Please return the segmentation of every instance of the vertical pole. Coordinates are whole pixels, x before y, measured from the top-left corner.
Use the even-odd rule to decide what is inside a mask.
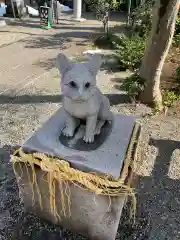
[[[58,4],[57,0],[56,1],[56,22],[58,25],[59,21],[59,13]]]
[[[128,12],[127,25],[129,25],[130,21],[131,7],[132,1],[130,0],[128,2]]]
[[[54,23],[54,2],[55,1],[51,0],[50,5],[52,13],[52,17],[51,15],[52,19],[52,23]]]
[[[13,17],[16,18],[14,6],[14,4],[13,0],[11,0],[11,4],[13,13]]]
[[[73,5],[73,10],[74,18],[78,20],[82,19],[81,18],[82,10],[82,0],[74,0]]]

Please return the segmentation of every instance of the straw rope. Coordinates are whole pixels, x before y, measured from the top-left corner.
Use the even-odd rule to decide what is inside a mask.
[[[57,181],[59,185],[59,189],[61,194],[61,203],[62,207],[61,212],[65,217],[68,211],[69,216],[70,214],[70,189],[69,185],[70,183],[75,185],[82,189],[92,192],[98,195],[105,195],[110,197],[129,196],[132,198],[132,207],[130,213],[131,217],[133,216],[135,220],[136,203],[136,199],[134,191],[128,184],[125,184],[125,180],[127,176],[128,169],[126,169],[131,163],[131,157],[136,136],[137,132],[137,128],[135,128],[132,137],[127,153],[124,168],[127,171],[122,171],[121,178],[116,181],[110,176],[98,176],[97,174],[93,173],[82,172],[82,171],[72,168],[68,162],[54,157],[47,156],[42,153],[25,153],[22,148],[18,150],[11,156],[11,160],[13,164],[14,171],[17,176],[21,177],[16,170],[16,164],[20,164],[19,165],[22,172],[22,168],[21,163],[25,164],[28,175],[29,181],[32,191],[32,201],[34,204],[34,185],[38,195],[40,207],[43,209],[43,205],[42,201],[41,192],[37,183],[35,167],[36,165],[40,167],[42,171],[47,173],[47,182],[49,186],[50,203],[51,211],[55,217],[61,218],[57,211],[56,206],[55,192],[56,188],[55,185],[55,181]],[[29,171],[30,167],[32,171],[31,175]]]

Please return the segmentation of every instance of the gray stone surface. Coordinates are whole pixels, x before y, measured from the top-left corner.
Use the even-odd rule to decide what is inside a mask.
[[[97,149],[93,151],[80,151],[65,147],[64,145],[60,143],[59,138],[61,131],[64,127],[65,119],[63,108],[60,108],[44,125],[44,126],[37,131],[23,146],[23,147],[29,151],[36,151],[45,153],[53,156],[57,156],[70,162],[74,168],[77,168],[83,171],[91,171],[106,174],[112,175],[115,179],[119,178],[122,166],[126,153],[131,136],[132,132],[135,122],[135,118],[130,116],[120,115],[114,115],[113,125],[112,130],[108,137],[101,146]],[[71,143],[74,144],[74,140],[80,136],[77,133]]]
[[[115,240],[122,210],[124,204],[125,198],[124,196],[118,197],[113,197],[103,196],[97,195],[91,192],[83,190],[80,188],[72,184],[69,184],[70,200],[70,211],[69,211],[67,198],[65,198],[66,212],[65,210],[66,216],[62,214],[62,205],[61,198],[60,189],[67,192],[66,184],[61,184],[59,189],[59,183],[56,184],[56,194],[55,198],[56,200],[57,212],[61,218],[55,217],[50,209],[49,194],[49,187],[47,181],[47,174],[39,169],[41,168],[36,168],[36,174],[37,180],[41,195],[43,209],[40,208],[38,195],[36,190],[36,186],[34,183],[34,190],[35,196],[33,204],[32,201],[32,186],[29,182],[29,174],[32,178],[32,172],[29,167],[29,173],[27,175],[27,170],[23,163],[20,168],[19,163],[16,166],[16,170],[21,177],[17,177],[20,194],[20,197],[23,199],[25,210],[46,219],[54,224],[58,224],[74,231],[80,233],[85,236],[89,239],[104,240]]]
[[[0,19],[0,27],[2,27],[6,26],[6,21],[2,19]]]

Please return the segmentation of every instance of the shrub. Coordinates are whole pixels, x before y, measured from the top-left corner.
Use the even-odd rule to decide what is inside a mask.
[[[104,15],[108,10],[109,12],[112,7],[112,1],[110,0],[85,0],[85,2],[89,7],[90,10],[95,13],[97,18],[100,20],[102,20]]]
[[[180,33],[176,35],[175,35],[173,39],[173,45],[176,47],[180,47]]]
[[[133,74],[133,75],[129,77],[124,80],[121,86],[121,90],[126,91],[131,99],[136,100],[139,95],[139,93],[143,90],[144,86],[144,80],[140,78],[138,74]]]
[[[176,80],[180,82],[180,65],[176,70]]]
[[[100,48],[109,49],[116,49],[120,42],[121,41],[119,36],[115,35],[116,34],[109,33],[108,35],[104,35],[99,37],[94,40],[95,47],[96,46]]]
[[[149,32],[151,28],[152,22],[152,16],[153,0],[148,0],[146,3],[141,5],[134,9],[134,10],[131,15],[131,24],[133,31],[137,32],[140,36],[148,35]],[[178,45],[180,45],[180,10],[179,12],[176,21],[176,26],[174,36],[176,39],[175,41],[177,42],[178,40]],[[179,35],[179,36],[177,39],[176,36]]]
[[[180,96],[176,93],[173,91],[163,91],[162,94],[163,102],[164,106],[169,107],[173,107],[176,103],[179,99],[180,101]]]
[[[152,0],[148,0],[146,3],[139,6],[132,12],[131,17],[131,23],[133,31],[135,31],[141,36],[147,35],[149,32],[151,28],[152,22],[152,10],[153,2]]]
[[[119,43],[119,45],[116,45],[117,49],[116,53],[120,68],[121,69],[126,70],[124,69],[134,70],[139,68],[141,63],[142,58],[144,54],[145,48],[146,39],[138,36],[139,35],[132,35],[130,38],[122,37]]]
[[[180,11],[179,13],[176,20],[175,34],[175,36],[180,34]]]
[[[175,47],[180,47],[180,11],[179,13],[176,20],[176,24],[175,31],[174,35],[173,44]]]

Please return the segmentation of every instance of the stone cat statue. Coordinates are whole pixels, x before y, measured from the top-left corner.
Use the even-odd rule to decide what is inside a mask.
[[[85,135],[83,139],[86,143],[90,143],[94,142],[94,136],[99,134],[103,125],[104,125],[105,121],[112,121],[112,114],[110,111],[110,104],[108,98],[102,94],[96,85],[96,76],[99,70],[102,63],[101,57],[97,55],[92,56],[88,62],[84,63],[74,63],[68,59],[65,55],[59,54],[57,57],[57,66],[61,75],[61,88],[63,96],[63,107],[65,111],[66,117],[65,127],[62,131],[63,134],[68,137],[73,137],[75,130],[80,123],[81,119],[86,121]]]

